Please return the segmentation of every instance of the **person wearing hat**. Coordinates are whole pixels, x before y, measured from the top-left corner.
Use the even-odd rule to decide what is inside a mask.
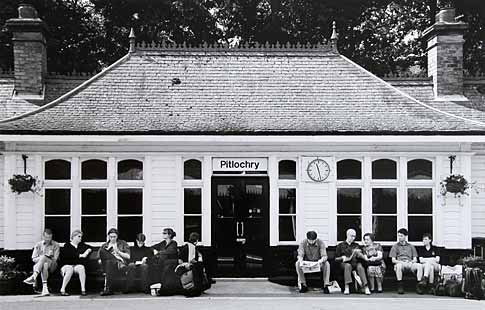
[[[130,259],[130,248],[126,241],[119,239],[119,231],[115,228],[111,228],[108,232],[108,241],[101,246],[98,252],[104,271],[106,274],[105,283],[105,287],[101,294],[102,296],[113,295],[112,286],[114,277],[121,272],[125,273]]]
[[[150,287],[148,273],[148,261],[153,255],[153,250],[150,248],[145,246],[146,237],[143,233],[136,234],[136,239],[134,245],[130,249],[130,262],[127,268],[127,278],[126,293],[136,290],[137,291],[142,291],[147,294],[151,293],[150,292]],[[141,280],[141,288],[134,289],[134,284],[136,276],[139,276]]]
[[[60,251],[61,271],[63,278],[62,286],[60,290],[61,295],[64,296],[70,295],[66,292],[66,288],[73,274],[77,274],[79,278],[81,289],[81,295],[86,296],[86,289],[85,285],[86,281],[86,274],[85,267],[87,258],[92,251],[91,247],[83,242],[82,239],[83,234],[81,230],[74,230],[71,234],[70,241],[63,246]]]

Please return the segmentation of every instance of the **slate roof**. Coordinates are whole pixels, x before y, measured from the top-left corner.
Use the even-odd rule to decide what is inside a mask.
[[[425,102],[416,99],[376,77],[338,53],[326,48],[298,49],[243,49],[162,48],[138,50],[124,57],[110,67],[67,94],[35,111],[9,121],[0,122],[0,133],[62,134],[286,134],[435,134],[484,133],[485,125],[481,117],[470,120]]]
[[[39,105],[30,102],[22,99],[14,99],[12,98],[14,87],[14,79],[13,75],[0,76],[0,120],[1,120],[17,116],[33,111],[39,107]],[[88,78],[88,76],[64,76],[58,75],[56,76],[50,76],[46,78],[46,89],[45,102],[47,103],[52,101],[76,87]]]

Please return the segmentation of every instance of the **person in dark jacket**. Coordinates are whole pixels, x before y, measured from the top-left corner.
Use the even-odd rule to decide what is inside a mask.
[[[181,291],[181,283],[179,278],[175,272],[175,268],[177,267],[179,254],[178,251],[177,242],[173,239],[176,235],[175,231],[170,228],[164,228],[162,234],[163,241],[151,247],[154,251],[154,255],[150,265],[150,275],[152,276],[151,283],[161,283],[162,287],[160,291],[161,294],[166,295],[175,294]]]
[[[153,250],[145,245],[146,236],[141,233],[136,235],[135,245],[130,248],[130,262],[127,267],[127,276],[126,293],[135,290],[142,291],[148,295],[150,292],[148,273],[149,270],[148,261],[153,255]],[[136,275],[139,275],[141,280],[141,289],[139,286],[136,290],[134,287],[134,283]]]
[[[86,281],[86,274],[85,267],[87,259],[92,250],[90,246],[82,242],[83,233],[79,230],[74,230],[71,235],[70,242],[65,244],[60,250],[61,272],[63,279],[62,285],[60,292],[62,296],[67,296],[70,294],[66,293],[66,288],[73,274],[77,274],[80,281],[81,291],[81,295],[86,296],[86,289],[85,285]]]
[[[127,265],[130,259],[130,248],[126,241],[119,239],[119,231],[115,228],[111,228],[108,232],[108,241],[102,244],[98,252],[105,273],[106,273],[104,290],[101,292],[101,296],[113,295],[112,287],[116,274],[122,273],[126,272]]]
[[[200,238],[199,234],[193,231],[189,236],[188,242],[180,248],[179,262],[182,263],[178,266],[183,268],[181,273],[185,271],[192,270],[194,287],[188,290],[185,290],[185,294],[192,297],[195,296],[199,296],[204,291],[210,288],[211,284],[208,279],[205,273],[203,263],[203,259],[202,255],[198,250],[196,246]]]

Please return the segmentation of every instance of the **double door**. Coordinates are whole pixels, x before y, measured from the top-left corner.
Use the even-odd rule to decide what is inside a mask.
[[[266,258],[269,245],[269,183],[267,177],[212,177],[212,228],[213,244],[216,256],[216,274],[220,277],[259,277],[266,276]]]

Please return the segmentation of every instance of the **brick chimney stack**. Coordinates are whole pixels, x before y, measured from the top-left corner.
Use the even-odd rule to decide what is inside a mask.
[[[468,101],[463,92],[463,45],[464,41],[463,37],[464,33],[468,27],[468,24],[459,20],[456,16],[455,8],[452,0],[438,0],[437,4],[439,11],[436,15],[435,24],[424,31],[423,36],[427,41],[428,65],[428,76],[433,76],[434,92],[435,100],[464,101]]]
[[[15,91],[14,96],[28,100],[41,101],[44,99],[44,79],[47,69],[46,41],[45,36],[47,29],[45,24],[38,16],[36,9],[31,4],[20,4],[18,9],[19,17],[7,20],[6,25],[8,29],[13,35],[14,66],[15,86]]]

